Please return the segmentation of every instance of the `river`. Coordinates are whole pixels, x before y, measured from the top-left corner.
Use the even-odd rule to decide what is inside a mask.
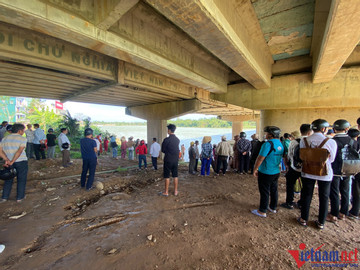
[[[176,136],[180,139],[180,147],[183,143],[186,149],[185,154],[185,161],[188,161],[188,150],[191,141],[198,140],[201,144],[203,136],[212,136],[212,143],[215,144],[219,143],[221,140],[221,136],[225,135],[228,141],[232,139],[232,128],[204,128],[182,127],[178,127],[175,132]],[[147,126],[116,126],[102,125],[98,125],[99,128],[110,133],[118,138],[124,136],[127,138],[133,135],[134,140],[139,139],[144,139],[146,142],[147,136]],[[247,134],[247,138],[250,139],[250,136],[255,133],[255,130],[244,130]]]

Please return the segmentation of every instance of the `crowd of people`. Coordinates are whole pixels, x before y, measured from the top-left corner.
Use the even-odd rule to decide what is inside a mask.
[[[189,174],[196,175],[198,171],[199,159],[201,163],[199,176],[209,176],[211,166],[215,176],[224,175],[229,171],[239,174],[251,174],[257,178],[260,197],[259,208],[251,211],[256,216],[267,218],[267,212],[276,213],[278,204],[278,181],[282,171],[286,176],[286,201],[280,205],[287,209],[300,208],[302,214],[296,219],[300,225],[307,226],[315,184],[317,183],[319,198],[319,213],[315,225],[322,230],[326,221],[335,223],[348,217],[358,220],[360,207],[360,160],[359,156],[360,144],[358,140],[360,133],[360,117],[357,122],[358,128],[351,128],[350,123],[342,119],[335,121],[331,128],[326,120],[318,119],[309,124],[303,124],[295,131],[281,135],[281,130],[275,126],[264,127],[264,140],[260,142],[258,134],[253,134],[250,141],[244,131],[235,136],[233,142],[228,142],[226,136],[221,136],[221,142],[212,146],[210,136],[204,136],[200,147],[198,141],[191,142],[188,150],[189,158]],[[83,166],[80,185],[88,190],[92,189],[97,163],[98,156],[111,150],[113,158],[117,158],[119,148],[121,152],[121,159],[138,160],[138,167],[147,169],[147,155],[150,154],[153,169],[158,170],[157,162],[162,152],[164,156],[163,173],[165,181],[165,189],[160,195],[169,197],[170,174],[174,179],[174,196],[178,195],[178,164],[184,157],[185,148],[175,135],[176,125],[168,124],[168,136],[160,145],[154,137],[148,152],[148,147],[144,140],[121,137],[118,142],[115,136],[102,140],[101,133],[95,137],[91,128],[85,129],[84,136],[80,141]],[[47,158],[54,158],[57,139],[62,155],[62,166],[67,167],[70,163],[70,141],[67,136],[67,128],[62,128],[58,137],[54,134],[54,130],[49,128],[47,136],[38,124],[28,125],[26,131],[24,125],[16,123],[13,126],[4,121],[0,130],[0,156],[5,162],[5,166],[15,168],[17,180],[17,201],[21,202],[24,198],[29,159],[34,158],[38,160],[46,158],[45,151],[47,147]],[[2,201],[8,201],[14,179],[5,182],[2,195]],[[352,160],[359,161],[352,171],[343,167],[352,152]],[[301,186],[299,202],[294,201],[295,186]],[[330,198],[331,209],[328,214],[328,202]]]

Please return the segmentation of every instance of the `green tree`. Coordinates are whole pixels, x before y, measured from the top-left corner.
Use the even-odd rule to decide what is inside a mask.
[[[79,122],[74,116],[73,118],[68,110],[64,116],[63,115],[63,120],[62,124],[68,129],[69,133],[69,137],[73,138],[79,135]]]
[[[52,109],[50,110],[47,106],[41,105],[39,106],[41,107],[34,107],[30,110],[28,111],[31,111],[31,114],[28,113],[27,118],[32,123],[38,123],[43,130],[44,128],[45,132],[50,128],[50,127],[55,128],[59,125],[62,119],[61,115],[56,114]]]

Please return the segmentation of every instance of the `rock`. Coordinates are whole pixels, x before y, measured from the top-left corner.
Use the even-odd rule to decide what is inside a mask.
[[[153,237],[152,235],[148,235],[147,238],[149,241],[152,241]]]
[[[184,226],[188,226],[187,220],[186,222],[185,220]]]
[[[105,191],[104,190],[100,190],[100,195],[104,195],[105,193]]]
[[[111,199],[115,201],[118,200],[125,200],[131,198],[131,196],[125,193],[116,193],[112,195]]]
[[[96,181],[94,185],[95,185],[95,187],[99,190],[103,190],[104,188],[104,184],[102,182],[98,181]]]
[[[52,191],[56,190],[56,188],[47,188],[46,191]]]
[[[109,254],[113,254],[118,250],[114,248],[112,249],[107,253]]]

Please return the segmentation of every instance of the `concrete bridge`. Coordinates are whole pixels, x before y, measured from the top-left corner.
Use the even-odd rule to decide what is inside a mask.
[[[126,106],[126,114],[148,120],[148,138],[157,137],[161,140],[166,136],[166,119],[190,113],[214,114],[233,123],[233,134],[241,131],[243,121],[256,119],[258,128],[267,125],[276,125],[288,132],[298,129],[299,125],[321,117],[331,122],[339,118],[345,118],[353,124],[359,116],[360,56],[360,1],[355,0],[142,0],[0,0],[0,95],[35,97],[102,104]]]

